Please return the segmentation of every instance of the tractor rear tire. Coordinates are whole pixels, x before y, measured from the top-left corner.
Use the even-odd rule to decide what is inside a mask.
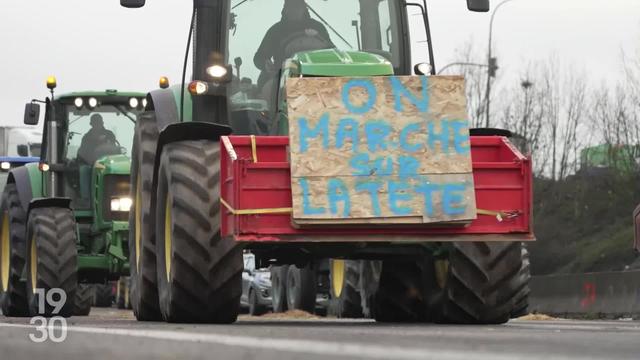
[[[1,237],[0,242],[0,267],[2,272],[0,282],[0,307],[4,316],[19,317],[29,316],[28,302],[25,282],[20,280],[26,260],[26,243],[25,239],[26,219],[26,214],[21,204],[15,183],[11,183],[6,185],[2,198],[2,203],[0,208],[2,212],[2,218],[0,224]]]
[[[75,305],[73,315],[76,316],[88,316],[90,313],[94,296],[94,287],[89,284],[78,284],[76,289],[75,300]]]
[[[270,270],[271,271],[272,293],[272,305],[274,313],[282,313],[287,311],[287,304],[286,281],[288,270],[289,265],[283,265],[281,266],[272,266]]]
[[[155,113],[151,112],[144,112],[136,124],[135,134],[133,144],[131,175],[131,191],[133,202],[129,215],[129,255],[131,280],[130,285],[130,299],[134,314],[139,321],[157,321],[162,320],[158,300],[155,245],[155,229],[154,218],[151,213],[152,189],[156,147],[158,136]]]
[[[111,307],[113,303],[113,298],[112,291],[113,291],[111,282],[106,284],[94,284],[95,291],[94,304],[95,307],[106,308]]]
[[[289,310],[302,310],[311,313],[315,313],[316,297],[316,285],[317,281],[315,269],[308,265],[303,268],[299,268],[294,265],[290,265],[287,273],[286,282],[287,306]]]
[[[335,316],[339,318],[363,318],[363,313],[359,288],[361,266],[360,261],[354,260],[346,260],[332,259],[330,262],[330,290],[331,298],[328,311],[328,315]]]
[[[240,298],[242,293],[243,249],[231,238],[222,237],[220,231],[220,147],[218,142],[206,140],[173,142],[164,146],[161,156],[155,205],[156,217],[156,244],[158,284],[161,314],[166,321],[186,323],[232,323],[236,321],[240,308]]]
[[[77,238],[75,217],[71,209],[59,208],[37,208],[30,211],[27,228],[27,292],[29,308],[31,316],[39,316],[50,317],[54,316],[71,317],[74,312],[77,283],[77,251],[76,246]],[[51,289],[61,289],[66,295],[66,302],[58,312],[47,302],[42,299],[45,304],[44,309],[39,309],[40,296],[47,294]],[[43,292],[38,291],[41,288]]]
[[[432,322],[450,324],[501,324],[507,322],[517,307],[518,302],[526,301],[521,297],[528,285],[529,276],[520,276],[523,265],[522,243],[517,242],[472,242],[451,244],[447,257],[439,259],[430,256],[418,261],[385,261],[383,267],[375,303],[375,317],[378,322]]]
[[[523,243],[522,248],[522,264],[519,276],[520,277],[519,281],[527,283],[527,285],[521,289],[515,299],[515,304],[513,313],[511,315],[512,318],[518,318],[527,315],[529,312],[529,302],[530,288],[528,284],[530,280],[531,276],[530,271],[530,258],[529,253],[527,247]]]
[[[523,269],[523,245],[519,242],[475,242],[473,243],[454,243],[449,253],[446,274],[438,275],[436,266],[428,266],[429,288],[427,292],[429,308],[428,318],[437,323],[470,324],[505,324],[520,304],[527,302],[529,277],[520,275]],[[438,276],[445,281],[438,281]]]

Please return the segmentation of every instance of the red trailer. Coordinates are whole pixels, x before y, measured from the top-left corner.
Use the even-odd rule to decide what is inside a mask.
[[[471,138],[472,160],[478,218],[467,226],[415,226],[331,228],[297,228],[292,225],[291,214],[292,201],[290,167],[288,160],[289,137],[266,137],[230,136],[221,140],[221,201],[223,205],[221,230],[224,237],[232,237],[235,241],[247,243],[266,242],[366,242],[379,241],[388,242],[399,241],[404,243],[468,241],[534,241],[532,230],[532,209],[531,162],[509,143],[507,138],[495,136]]]

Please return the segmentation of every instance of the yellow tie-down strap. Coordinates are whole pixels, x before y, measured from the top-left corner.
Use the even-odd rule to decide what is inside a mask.
[[[228,204],[224,199],[220,199],[223,206],[230,212],[234,215],[247,215],[270,214],[284,214],[293,212],[293,208],[277,208],[257,209],[253,209],[239,210],[235,209]]]
[[[293,208],[274,208],[252,209],[245,209],[241,210],[235,209],[223,199],[220,199],[221,203],[228,211],[234,215],[249,215],[272,214],[287,214],[293,212]],[[479,209],[477,209],[477,214],[482,215],[495,217],[500,223],[506,219],[513,218],[518,216],[518,212],[502,212]]]

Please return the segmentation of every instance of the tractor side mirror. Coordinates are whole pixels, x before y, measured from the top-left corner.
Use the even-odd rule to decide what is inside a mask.
[[[29,150],[28,145],[22,144],[18,145],[17,146],[17,152],[20,157],[28,157],[29,155]]]
[[[120,0],[121,7],[122,6],[128,8],[139,8],[144,6],[145,4],[145,0]]]
[[[490,1],[488,0],[467,0],[467,5],[469,10],[475,12],[489,12],[490,10]]]
[[[39,121],[40,108],[39,104],[33,103],[29,103],[25,105],[24,124],[27,125],[37,125]]]

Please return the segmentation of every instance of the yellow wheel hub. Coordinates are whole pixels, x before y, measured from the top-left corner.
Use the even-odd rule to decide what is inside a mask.
[[[31,242],[30,251],[30,268],[31,280],[32,290],[34,294],[36,293],[37,281],[37,254],[36,239],[35,234],[32,238]]]
[[[9,223],[9,219],[8,212],[4,212],[2,219],[1,227],[0,242],[0,278],[2,291],[5,292],[8,290],[9,277],[10,269],[10,246]]]
[[[170,280],[171,266],[172,235],[172,229],[171,222],[172,218],[171,213],[172,210],[169,193],[166,197],[165,214],[165,223],[164,242],[165,258],[166,278],[168,282]]]
[[[333,292],[336,297],[340,297],[343,289],[345,276],[345,260],[332,260],[331,265],[332,263],[331,274],[331,280]]]
[[[141,219],[142,215],[141,210],[142,199],[141,190],[141,178],[139,175],[137,178],[136,190],[135,207],[135,244],[135,250],[136,252],[135,257],[136,265],[136,269],[139,270],[140,266],[141,240],[141,229],[142,223]]]

